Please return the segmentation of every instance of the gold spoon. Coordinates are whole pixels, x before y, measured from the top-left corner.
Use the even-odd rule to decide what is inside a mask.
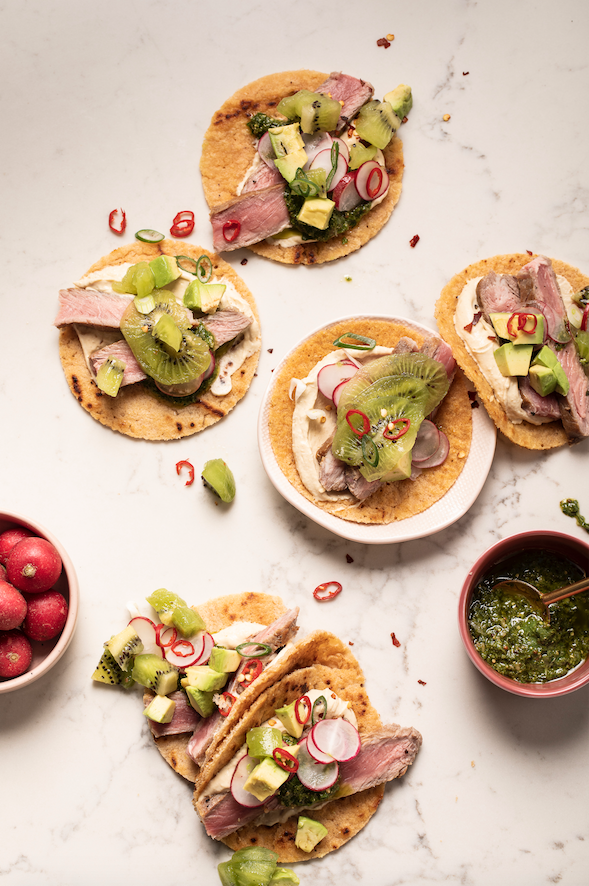
[[[539,609],[545,621],[549,623],[550,615],[548,608],[550,604],[578,594],[589,589],[589,577],[587,576],[572,584],[548,592],[542,593],[532,585],[520,579],[510,579],[499,582],[493,589],[521,596],[528,600],[534,606]]]

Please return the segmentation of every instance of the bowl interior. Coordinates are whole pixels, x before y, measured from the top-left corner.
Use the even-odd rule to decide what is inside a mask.
[[[553,697],[563,695],[589,683],[589,658],[567,675],[558,679],[544,683],[520,683],[500,674],[481,658],[475,648],[468,625],[468,615],[472,594],[478,582],[490,568],[508,557],[525,550],[546,550],[566,557],[581,567],[585,572],[589,574],[589,544],[572,536],[547,530],[539,530],[518,534],[502,540],[491,547],[476,561],[465,580],[461,593],[459,605],[459,623],[460,633],[466,650],[471,660],[481,673],[497,686],[514,694],[529,697]]]
[[[0,512],[0,534],[9,528],[20,527],[27,528],[36,535],[44,538],[53,544],[60,554],[63,564],[62,573],[53,587],[63,595],[68,604],[68,614],[65,626],[61,634],[51,640],[43,642],[31,641],[32,653],[32,661],[29,670],[20,676],[13,678],[0,678],[0,693],[13,691],[36,680],[48,671],[61,657],[67,648],[73,636],[78,612],[79,592],[77,578],[72,562],[60,542],[44,527],[37,523],[15,514]]]

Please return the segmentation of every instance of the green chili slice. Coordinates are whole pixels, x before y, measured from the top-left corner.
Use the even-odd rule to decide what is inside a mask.
[[[197,263],[195,259],[191,257],[182,255],[175,256],[178,267],[183,271],[195,275],[197,274]]]
[[[313,725],[320,720],[325,719],[327,712],[327,702],[325,696],[322,695],[317,698],[313,704],[311,717],[311,721],[312,725]]]
[[[361,446],[364,459],[367,464],[372,467],[377,467],[379,460],[379,454],[378,449],[372,438],[368,434],[364,434],[361,439]]]
[[[271,648],[268,644],[254,642],[254,640],[237,645],[236,650],[244,659],[257,659],[265,657],[273,652]]]
[[[301,167],[296,170],[295,178],[290,183],[290,189],[295,194],[305,198],[314,197],[319,194],[320,189],[317,183],[311,180]]]
[[[164,238],[164,234],[161,233],[152,229],[142,229],[136,232],[135,237],[138,240],[149,243],[156,243],[162,241]]]
[[[196,275],[201,283],[207,283],[211,279],[213,271],[213,266],[212,261],[208,255],[202,254],[196,262]]]
[[[331,149],[331,160],[332,166],[330,171],[327,177],[326,186],[326,190],[329,191],[331,183],[335,174],[337,170],[339,154],[339,144],[335,141],[333,141]]]
[[[337,347],[368,351],[374,349],[376,345],[376,341],[374,339],[351,332],[348,332],[343,334],[333,342],[333,345]]]

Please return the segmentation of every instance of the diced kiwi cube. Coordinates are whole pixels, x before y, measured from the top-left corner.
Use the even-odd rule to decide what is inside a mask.
[[[124,376],[125,363],[118,359],[108,357],[99,368],[96,377],[96,384],[102,391],[112,397],[116,397],[118,393]]]

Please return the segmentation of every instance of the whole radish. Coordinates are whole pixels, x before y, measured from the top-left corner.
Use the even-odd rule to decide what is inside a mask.
[[[12,630],[0,634],[0,677],[11,678],[19,676],[27,671],[32,661],[32,647],[27,637],[18,630]]]
[[[62,569],[62,563],[59,553],[53,545],[45,539],[33,536],[22,540],[15,545],[10,552],[6,564],[8,581],[21,591],[36,593],[50,589],[58,579]]]
[[[13,527],[0,534],[0,563],[5,564],[9,554],[15,544],[28,537],[30,537],[34,534],[29,530],[23,527]]]
[[[68,606],[64,597],[57,591],[49,590],[34,595],[28,602],[28,610],[22,625],[22,629],[29,639],[42,642],[54,638],[62,631],[66,621],[68,612]]]
[[[6,631],[11,630],[21,625],[27,613],[27,604],[24,598],[20,592],[10,584],[4,580],[0,580],[0,630]]]

